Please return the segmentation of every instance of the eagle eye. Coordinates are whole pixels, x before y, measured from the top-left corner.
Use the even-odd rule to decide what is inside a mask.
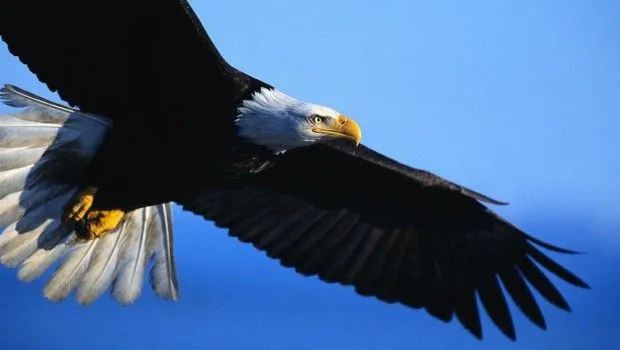
[[[314,115],[310,117],[310,121],[315,124],[316,124],[324,122],[325,119],[326,118],[318,115]]]

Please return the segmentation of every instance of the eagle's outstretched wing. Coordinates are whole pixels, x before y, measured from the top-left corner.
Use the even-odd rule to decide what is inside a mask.
[[[171,119],[178,115],[205,118],[210,110],[215,111],[234,106],[232,102],[262,83],[229,65],[221,56],[186,0],[133,1],[119,0],[94,1],[68,0],[41,1],[4,0],[0,2],[0,35],[12,54],[16,55],[44,83],[72,106],[115,120],[138,119],[148,118],[149,122]]]
[[[539,327],[546,328],[545,320],[527,284],[533,286],[546,300],[563,309],[569,310],[568,303],[540,269],[545,269],[571,284],[586,288],[587,284],[544,254],[538,247],[561,253],[573,253],[548,244],[529,236],[492,212],[479,201],[498,202],[427,172],[404,166],[363,146],[356,147],[346,143],[335,143],[330,146],[319,145],[287,151],[278,164],[260,173],[254,186],[208,190],[179,201],[185,208],[214,221],[218,226],[230,228],[230,234],[263,250],[270,256],[306,275],[317,275],[324,281],[353,285],[359,294],[375,296],[387,302],[398,302],[416,308],[423,308],[439,319],[448,321],[455,317],[475,336],[482,337],[482,333],[476,295],[493,321],[508,337],[515,339],[515,329],[500,283],[526,316]]]

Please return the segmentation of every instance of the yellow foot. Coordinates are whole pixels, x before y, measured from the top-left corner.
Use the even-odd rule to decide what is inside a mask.
[[[93,187],[87,187],[86,189],[77,195],[73,198],[72,202],[66,210],[64,219],[67,221],[71,220],[76,222],[82,220],[86,214],[93,204],[94,200],[94,196],[97,192],[97,188]]]
[[[89,239],[95,239],[101,237],[117,228],[124,216],[125,212],[118,209],[113,209],[111,210],[93,210],[89,211],[85,218],[84,222],[77,225],[76,233],[82,238]]]
[[[93,187],[87,187],[86,189],[75,196],[70,204],[65,211],[64,218],[65,221],[72,221],[76,223],[76,232],[79,237],[85,239],[93,239],[101,237],[107,233],[112,231],[117,228],[124,216],[124,211],[118,209],[106,210],[91,210],[94,201],[97,188]]]

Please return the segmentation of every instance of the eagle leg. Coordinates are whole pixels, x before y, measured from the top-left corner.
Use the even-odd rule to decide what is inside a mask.
[[[102,210],[91,210],[94,201],[97,188],[93,187],[88,187],[84,190],[76,195],[65,211],[64,217],[65,221],[72,221],[76,223],[76,232],[79,237],[86,239],[95,239],[101,237],[117,228],[119,224],[122,220],[125,214],[123,210],[118,209]]]

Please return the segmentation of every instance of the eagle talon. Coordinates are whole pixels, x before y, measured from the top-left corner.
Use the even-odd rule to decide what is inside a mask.
[[[118,226],[124,217],[125,212],[118,209],[111,210],[91,210],[76,228],[76,232],[79,237],[89,240],[102,237],[106,234],[115,230]]]
[[[64,217],[65,221],[72,221],[76,223],[76,234],[81,238],[89,240],[99,238],[114,230],[122,220],[124,216],[124,211],[118,209],[106,210],[91,210],[97,190],[95,187],[87,187],[86,189],[75,196],[72,202],[66,211]]]
[[[83,219],[88,211],[92,206],[94,202],[94,196],[97,192],[97,188],[93,187],[88,187],[74,198],[71,205],[66,211],[64,217],[65,221],[73,221],[77,222]]]

